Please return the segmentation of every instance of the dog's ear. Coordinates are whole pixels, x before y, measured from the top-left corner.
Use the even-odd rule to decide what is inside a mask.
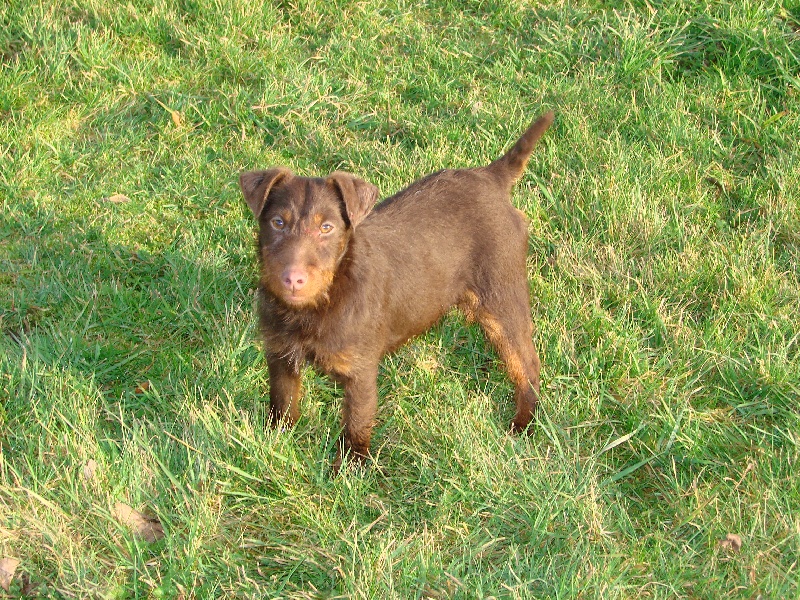
[[[335,171],[329,175],[327,181],[337,188],[344,202],[347,218],[353,228],[360,223],[371,210],[378,198],[379,192],[376,186],[345,172]]]
[[[277,167],[266,170],[246,172],[240,175],[239,183],[245,200],[253,213],[258,220],[266,204],[267,199],[271,189],[282,180],[291,176],[292,172],[288,169],[283,167]]]

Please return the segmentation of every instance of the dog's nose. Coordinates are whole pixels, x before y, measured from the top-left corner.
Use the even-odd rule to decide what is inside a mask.
[[[308,280],[308,276],[307,272],[299,268],[288,268],[283,272],[282,279],[283,283],[287,289],[294,291],[298,291],[305,285]]]

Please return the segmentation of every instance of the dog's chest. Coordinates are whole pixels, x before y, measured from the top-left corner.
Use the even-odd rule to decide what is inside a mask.
[[[350,345],[339,339],[333,339],[323,333],[329,328],[309,327],[298,326],[267,327],[265,331],[265,341],[270,353],[286,358],[290,361],[299,369],[303,364],[310,362],[323,371],[332,376],[347,377],[353,370],[356,354]]]

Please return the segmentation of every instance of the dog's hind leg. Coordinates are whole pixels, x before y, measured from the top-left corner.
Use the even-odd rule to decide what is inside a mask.
[[[527,282],[523,279],[518,286],[506,286],[507,292],[501,296],[495,295],[488,302],[483,300],[474,312],[476,318],[505,365],[505,369],[515,388],[516,413],[511,425],[512,432],[520,432],[526,429],[533,417],[538,401],[540,385],[540,361],[532,341],[532,325],[528,297]]]

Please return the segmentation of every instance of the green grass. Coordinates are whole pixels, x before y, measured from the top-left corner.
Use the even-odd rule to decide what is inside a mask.
[[[58,598],[800,598],[800,62],[800,10],[790,1],[601,2],[375,2],[168,0],[9,0],[0,8],[0,556],[21,560],[9,593]],[[529,274],[543,379],[542,410],[529,438],[508,436],[512,390],[479,331],[455,314],[383,362],[374,450],[383,469],[330,474],[342,391],[319,373],[306,371],[303,417],[293,432],[266,428],[268,383],[253,314],[253,222],[237,188],[239,171],[281,164],[308,175],[348,169],[390,193],[438,168],[479,165],[496,157],[546,107],[558,114],[513,198],[531,218]],[[111,515],[117,501],[159,518],[167,536],[151,545],[135,537]],[[718,544],[731,532],[743,538],[739,553]],[[83,476],[88,460],[98,463],[93,477]]]

